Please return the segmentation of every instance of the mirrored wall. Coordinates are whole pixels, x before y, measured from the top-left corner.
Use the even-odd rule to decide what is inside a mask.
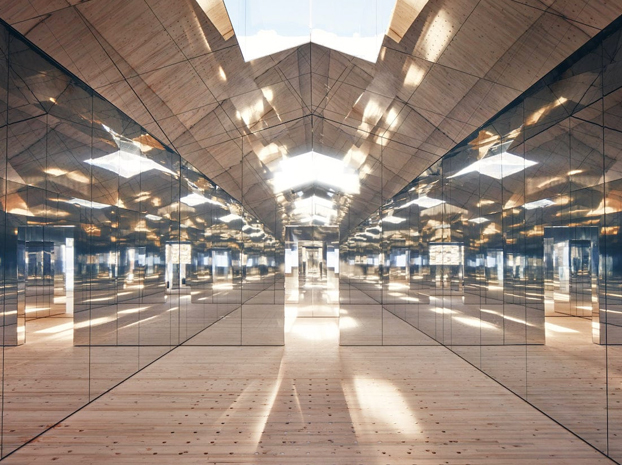
[[[284,259],[285,269],[285,314],[289,321],[297,318],[339,318],[339,231],[337,226],[290,225],[285,228],[285,255]]]
[[[618,20],[403,189],[400,193],[378,206],[377,213],[357,227],[341,242],[341,344],[415,344],[438,343],[443,344],[599,450],[622,461],[622,412],[620,408],[622,371],[622,34]],[[410,333],[396,322],[409,325]]]
[[[120,111],[32,47],[19,35],[0,25],[0,90],[2,209],[0,216],[3,324],[1,455],[6,455],[180,344],[217,345],[283,345],[283,246],[272,234],[276,226],[262,224],[237,201]],[[240,142],[239,170],[250,169]],[[236,197],[243,199],[243,185]]]

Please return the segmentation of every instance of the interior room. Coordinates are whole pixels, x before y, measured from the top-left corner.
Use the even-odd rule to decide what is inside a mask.
[[[260,0],[0,0],[0,292],[2,307],[0,463],[48,463],[369,464],[622,464],[622,3],[605,0],[363,0]]]

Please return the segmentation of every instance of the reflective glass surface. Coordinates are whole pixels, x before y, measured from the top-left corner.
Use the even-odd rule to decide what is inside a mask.
[[[277,225],[262,223],[244,207],[244,184],[233,197],[83,83],[32,48],[20,35],[0,26],[0,112],[1,194],[0,232],[2,239],[0,295],[3,307],[3,368],[1,452],[2,457],[181,344],[216,345],[283,345],[283,245],[272,235]],[[250,173],[253,168],[243,156],[243,143],[240,139],[236,168]]]
[[[429,168],[396,195],[378,203],[376,213],[359,225],[349,225],[352,232],[341,239],[341,344],[442,344],[612,458],[622,460],[619,436],[622,430],[622,416],[618,410],[622,339],[621,272],[621,165],[622,39],[618,20]],[[350,320],[344,323],[344,308]],[[388,163],[384,153],[380,163]]]

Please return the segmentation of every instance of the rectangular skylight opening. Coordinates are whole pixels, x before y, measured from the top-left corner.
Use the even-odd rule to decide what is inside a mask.
[[[273,189],[276,194],[308,185],[316,185],[329,187],[346,194],[358,194],[360,190],[360,183],[358,173],[341,160],[320,154],[316,152],[308,152],[304,154],[282,160],[274,174],[273,181]]]
[[[386,33],[389,27],[396,0],[341,0],[337,2],[330,0],[224,0],[225,5],[243,55],[246,62],[311,42],[372,62],[376,62]]]

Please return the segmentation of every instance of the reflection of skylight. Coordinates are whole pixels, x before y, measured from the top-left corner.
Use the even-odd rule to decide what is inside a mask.
[[[313,152],[308,152],[301,155],[284,159],[279,163],[279,169],[275,171],[273,181],[274,192],[278,193],[310,184],[323,185],[347,194],[358,194],[360,189],[358,173],[341,160]]]
[[[155,215],[151,214],[146,214],[145,217],[147,219],[155,221],[158,221],[162,219],[162,217],[160,216]]]
[[[304,199],[299,199],[295,201],[295,205],[294,214],[308,216],[317,215],[329,218],[337,214],[334,208],[333,202],[324,198],[313,195],[312,196]]]
[[[537,208],[546,207],[554,204],[555,202],[552,201],[548,199],[543,199],[531,202],[530,202],[523,205],[524,208],[528,210],[536,209]]]
[[[174,175],[175,173],[154,161],[150,159],[137,154],[131,153],[121,150],[95,159],[84,160],[86,163],[115,173],[125,178],[129,178],[150,170],[157,170]]]
[[[404,218],[392,216],[388,216],[386,217],[385,217],[380,221],[393,224],[399,224],[407,220]]]
[[[388,29],[395,4],[395,0],[305,0],[224,0],[227,10],[245,61],[249,61],[310,42],[325,46],[376,63],[385,34]]]
[[[329,218],[318,215],[313,215],[311,216],[305,217],[300,219],[300,222],[304,223],[319,222],[326,224],[331,220]]]
[[[428,197],[427,196],[423,196],[416,199],[410,201],[398,208],[405,208],[410,206],[414,204],[424,209],[431,208],[438,205],[445,203],[445,201]]]
[[[490,221],[489,219],[481,217],[477,217],[479,218],[475,218],[468,220],[471,222],[478,224],[484,223]]]
[[[228,214],[228,215],[221,217],[220,220],[226,223],[228,223],[237,220],[241,220],[242,218],[242,217],[236,214]]]
[[[499,180],[524,170],[538,163],[537,162],[525,159],[507,152],[503,152],[499,154],[481,159],[468,166],[449,178],[452,178],[472,172],[476,172]]]
[[[193,193],[181,198],[180,197],[180,202],[192,207],[206,203],[209,203],[220,206],[223,206],[220,202],[207,198],[202,195],[195,193]]]
[[[67,203],[77,205],[84,207],[97,209],[101,209],[109,207],[110,205],[105,204],[77,198],[73,198],[73,199],[64,201]]]

